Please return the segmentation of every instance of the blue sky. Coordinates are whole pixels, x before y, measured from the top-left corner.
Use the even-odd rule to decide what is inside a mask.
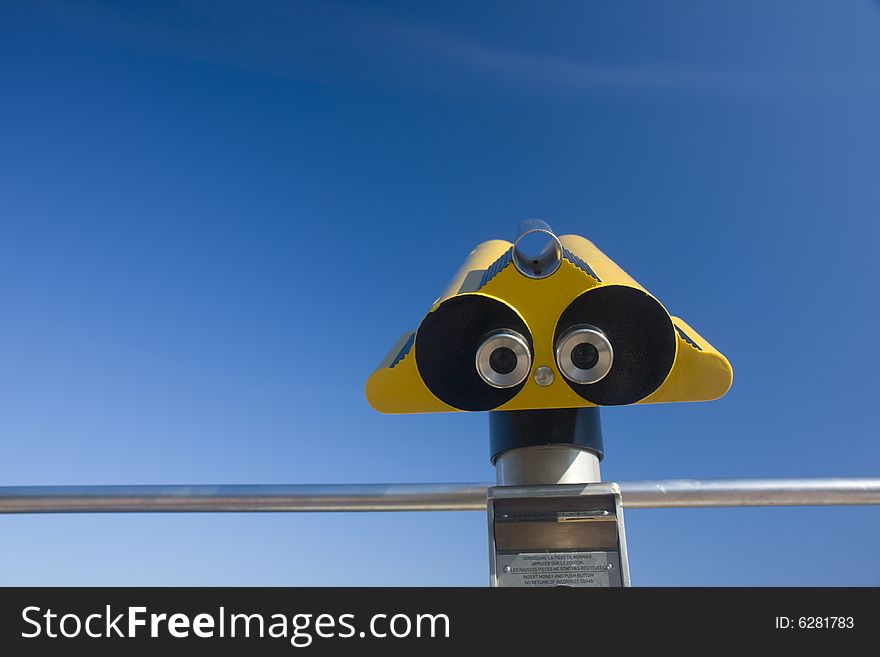
[[[381,416],[366,405],[364,380],[401,332],[416,325],[473,245],[488,238],[511,238],[520,219],[541,216],[559,231],[586,235],[729,357],[736,373],[733,388],[721,402],[605,409],[605,478],[880,476],[876,404],[880,194],[880,9],[872,2],[241,3],[5,2],[0,15],[0,484],[283,483],[490,481],[485,415]],[[487,579],[485,518],[482,513],[409,514],[54,516],[0,517],[0,584],[439,584],[483,585]],[[880,508],[628,511],[626,521],[635,584],[880,584]]]

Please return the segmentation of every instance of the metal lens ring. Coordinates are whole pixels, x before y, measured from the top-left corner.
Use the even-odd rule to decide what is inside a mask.
[[[556,347],[556,360],[561,373],[570,381],[577,384],[591,384],[599,381],[606,376],[611,369],[613,362],[613,348],[606,335],[599,329],[593,326],[582,324],[571,327],[559,337]]]
[[[475,362],[477,371],[481,378],[489,385],[496,388],[509,388],[521,384],[527,377],[531,369],[531,353],[526,339],[519,333],[510,329],[501,329],[488,334],[477,349]]]

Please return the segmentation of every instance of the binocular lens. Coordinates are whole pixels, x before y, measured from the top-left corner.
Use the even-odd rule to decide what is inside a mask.
[[[477,371],[481,378],[488,384],[496,388],[507,388],[519,385],[526,379],[531,368],[531,353],[525,338],[517,332],[510,329],[502,329],[491,333],[487,335],[477,349],[475,362]]]
[[[569,381],[579,384],[591,384],[599,381],[606,376],[611,369],[613,362],[613,349],[611,343],[603,332],[595,327],[587,325],[577,325],[564,332],[557,341],[556,352],[557,363],[561,372]]]
[[[491,354],[489,358],[489,363],[490,367],[493,371],[503,375],[511,373],[516,368],[517,362],[516,354],[509,347],[497,347]]]
[[[598,363],[599,357],[599,351],[592,343],[586,342],[575,345],[571,352],[571,360],[575,367],[584,370],[588,370],[594,367]]]

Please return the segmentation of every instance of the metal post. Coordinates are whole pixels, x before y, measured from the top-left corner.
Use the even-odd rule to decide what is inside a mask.
[[[490,458],[496,468],[496,481],[499,486],[543,485],[562,483],[590,483],[601,481],[599,464],[603,455],[601,426],[598,408],[578,408],[523,411],[490,412]]]
[[[488,505],[490,586],[538,587],[559,586],[617,587],[630,585],[620,489],[615,483],[601,483],[599,463],[603,451],[598,407],[490,413],[490,445],[498,486],[488,489]]]
[[[554,444],[543,446],[522,447],[503,452],[495,460],[497,486],[588,483],[601,481],[599,459],[595,452],[573,445]]]

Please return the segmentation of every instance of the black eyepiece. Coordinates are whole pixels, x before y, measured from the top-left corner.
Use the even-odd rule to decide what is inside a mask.
[[[513,350],[507,347],[499,347],[492,352],[489,358],[489,364],[492,369],[499,374],[504,375],[511,373],[516,368],[517,362],[517,357]]]
[[[556,360],[562,374],[570,382],[580,385],[594,384],[604,378],[610,372],[614,358],[613,348],[606,335],[595,326],[580,324],[571,327],[560,335],[556,342]]]
[[[599,360],[599,352],[594,344],[583,342],[575,346],[571,352],[571,361],[574,366],[582,370],[589,370],[596,366]]]
[[[531,351],[529,345],[523,335],[511,329],[499,329],[488,334],[477,349],[475,363],[477,372],[484,382],[495,388],[508,388],[520,385],[527,377],[531,368]]]

